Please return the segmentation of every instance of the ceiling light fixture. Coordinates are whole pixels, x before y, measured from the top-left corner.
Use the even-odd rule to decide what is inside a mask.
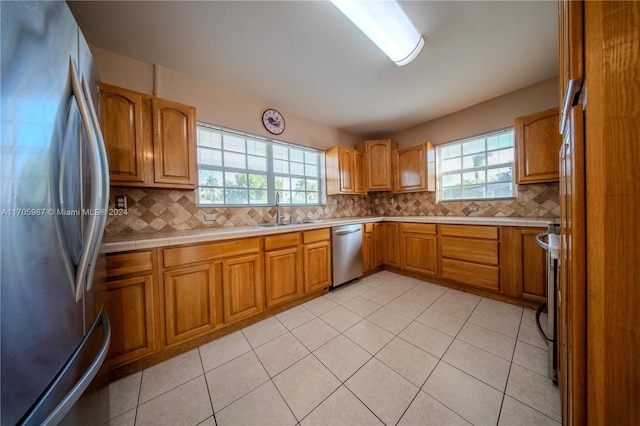
[[[396,1],[369,1],[347,0],[330,0],[334,5],[347,17],[397,65],[402,66],[407,65],[417,57],[425,44],[425,38],[419,33]]]

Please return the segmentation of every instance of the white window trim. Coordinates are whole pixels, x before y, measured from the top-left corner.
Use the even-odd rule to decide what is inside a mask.
[[[436,202],[469,202],[478,201],[507,200],[517,199],[517,186],[515,183],[515,139],[514,139],[512,149],[514,154],[511,162],[488,165],[466,169],[461,169],[452,173],[447,172],[443,175],[440,171],[441,164],[440,149],[448,145],[460,144],[481,138],[485,138],[485,149],[483,152],[486,154],[504,149],[500,148],[491,150],[487,150],[486,141],[489,137],[500,134],[510,132],[514,133],[515,138],[515,130],[512,126],[504,128],[437,145],[436,148],[436,162],[437,166],[436,175],[437,186],[436,195]],[[442,177],[459,172],[461,173],[498,168],[503,168],[505,167],[511,167],[512,171],[512,175],[511,184],[512,192],[511,196],[499,197],[470,198],[442,199],[443,190],[442,183]],[[490,185],[489,181],[481,185]],[[461,153],[460,158],[465,156]]]
[[[198,121],[197,126],[245,138],[253,139],[265,142],[267,145],[266,151],[267,167],[267,171],[257,171],[232,167],[204,165],[199,162],[199,157],[197,164],[199,178],[200,170],[209,170],[256,174],[264,174],[267,178],[267,203],[227,204],[217,204],[201,203],[199,195],[200,187],[199,181],[195,196],[196,206],[202,208],[225,208],[229,207],[233,208],[240,207],[244,208],[261,207],[269,207],[275,205],[275,176],[286,176],[291,178],[306,179],[311,177],[302,175],[276,173],[273,169],[273,144],[288,146],[297,149],[314,152],[318,154],[318,203],[280,203],[284,206],[293,207],[305,207],[326,206],[326,188],[324,151],[314,148],[289,142],[273,139],[212,124]],[[196,148],[200,148],[200,144],[196,140]]]

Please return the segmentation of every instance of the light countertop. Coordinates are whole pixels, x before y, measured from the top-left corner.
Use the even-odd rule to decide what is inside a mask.
[[[130,234],[124,234],[105,237],[102,246],[102,253],[109,253],[207,242],[291,232],[324,228],[343,225],[379,222],[383,221],[425,223],[458,224],[505,226],[530,227],[546,227],[548,222],[553,221],[559,223],[557,218],[527,218],[493,217],[432,216],[388,216],[386,217],[361,217],[330,219],[315,221],[311,223],[294,224],[263,228],[256,226],[231,226],[227,227],[166,232]]]

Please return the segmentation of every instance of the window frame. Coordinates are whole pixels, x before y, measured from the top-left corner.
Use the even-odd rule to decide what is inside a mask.
[[[442,144],[436,145],[436,179],[437,183],[436,192],[436,202],[460,202],[481,201],[506,200],[517,199],[517,186],[515,183],[515,127],[508,127],[449,142]],[[493,196],[489,197],[451,198],[443,198],[445,188],[458,188],[463,189],[464,173],[483,171],[485,174],[485,181],[476,185],[479,186],[484,186],[486,194],[489,185],[497,183],[510,183],[511,191],[511,195],[500,197]],[[486,178],[486,174],[489,170],[507,168],[511,169],[511,180],[507,181],[489,182]],[[491,137],[503,135],[507,133],[511,133],[512,146],[499,146],[493,149],[488,149],[487,142]],[[487,160],[490,153],[502,151],[511,147],[511,161],[493,164],[489,165]],[[480,166],[465,168],[464,163],[464,158],[477,153],[482,153],[485,157],[484,165]],[[465,154],[462,146],[466,143],[479,140],[484,140],[484,150]],[[444,172],[442,172],[442,165],[443,161],[460,158],[461,168]],[[441,152],[444,148],[454,146],[459,144],[460,154],[443,158]],[[450,185],[445,187],[443,184],[443,177],[459,174],[461,183],[458,185]]]
[[[275,205],[276,192],[281,192],[280,204],[284,206],[299,207],[313,207],[326,205],[326,183],[325,174],[324,151],[318,149],[235,130],[213,124],[197,121],[196,143],[198,178],[198,185],[195,196],[196,206],[202,208],[270,207]],[[244,139],[245,168],[225,166],[225,153],[233,153],[238,151],[225,150],[225,136],[230,137],[238,137]],[[247,192],[247,203],[227,203],[227,190],[236,188],[227,186],[226,173],[241,173],[247,175],[247,186],[237,188]],[[312,203],[293,202],[294,188],[276,190],[276,181],[279,177],[287,179],[301,179],[305,181],[305,187],[302,191],[306,200],[310,194],[317,194],[318,202]],[[263,157],[259,155],[247,152],[247,144],[250,139],[265,144],[265,152],[266,170],[254,170],[246,163],[249,157]],[[263,175],[266,179],[266,185],[267,200],[263,203],[250,203],[251,191],[264,190],[260,188],[250,188],[250,175]],[[216,188],[222,190],[225,203],[218,204],[201,202],[200,191],[204,188]],[[200,132],[201,128],[221,134],[221,148],[214,148],[200,144]],[[201,171],[222,172],[222,184],[217,186],[202,185],[200,181]],[[287,159],[274,158],[274,147],[280,147],[302,151],[304,156],[302,163],[291,158],[291,151],[287,151]],[[201,162],[201,149],[219,152],[222,157],[220,165],[205,164]],[[317,166],[317,175],[313,176],[296,174],[291,174],[291,163],[304,166],[306,172],[306,166]],[[274,160],[286,162],[288,171],[285,173],[274,170]],[[306,163],[306,152],[313,153],[317,158],[317,164]],[[308,180],[317,180],[317,191],[309,190],[306,186]]]

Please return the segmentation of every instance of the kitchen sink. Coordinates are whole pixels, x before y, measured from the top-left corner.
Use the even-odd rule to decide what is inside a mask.
[[[288,223],[282,224],[275,223],[271,222],[272,223],[265,223],[257,224],[254,226],[261,228],[266,228],[282,226],[288,225]]]
[[[321,220],[302,220],[300,221],[293,221],[281,223],[280,224],[273,222],[256,224],[255,226],[261,228],[268,228],[281,226],[296,225],[305,224],[320,223],[323,221]]]

